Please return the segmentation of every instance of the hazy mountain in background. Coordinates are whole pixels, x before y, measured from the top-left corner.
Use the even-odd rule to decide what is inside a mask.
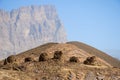
[[[43,6],[34,6],[22,7],[18,9],[13,10],[9,12],[2,10],[0,10],[0,59],[5,57],[9,55],[19,53],[24,51],[35,47],[44,43],[51,42],[66,42],[66,34],[63,25],[60,20],[57,14],[55,7],[50,5],[45,5]]]

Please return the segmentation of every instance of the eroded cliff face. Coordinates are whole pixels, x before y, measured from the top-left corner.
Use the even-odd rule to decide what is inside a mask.
[[[63,25],[60,20],[57,14],[56,10],[54,6],[46,5],[42,6],[34,6],[22,7],[18,9],[12,10],[11,12],[7,12],[3,10],[0,10],[0,59],[8,56],[9,55],[19,53],[24,51],[35,47],[48,42],[66,42],[66,34]]]

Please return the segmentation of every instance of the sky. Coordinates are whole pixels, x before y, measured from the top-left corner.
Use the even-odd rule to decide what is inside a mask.
[[[55,5],[56,9],[60,19],[64,25],[67,35],[68,41],[79,41],[85,43],[105,52],[115,57],[120,59],[120,0],[0,0],[0,9],[3,9],[7,11],[11,11],[12,9],[16,9],[22,6],[39,5],[49,4],[50,5]]]

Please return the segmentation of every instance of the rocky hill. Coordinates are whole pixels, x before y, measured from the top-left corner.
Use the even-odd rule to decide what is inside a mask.
[[[90,46],[80,43],[79,43],[76,47],[75,42],[70,42],[68,43],[48,43],[35,48],[22,53],[16,55],[12,55],[5,59],[1,61],[0,62],[0,80],[119,80],[120,78],[120,64],[119,67],[114,66],[114,64],[110,64],[108,61],[98,56],[102,54],[106,55],[109,60],[111,60],[110,56],[108,56],[104,53],[96,53],[99,54],[99,55],[93,54],[95,53],[91,51],[100,52],[102,52]],[[87,49],[85,51],[85,48],[88,48],[91,53],[89,53]],[[78,46],[79,44],[79,48]]]
[[[48,42],[66,42],[66,34],[63,25],[60,20],[57,14],[55,7],[50,5],[45,5],[43,6],[34,6],[22,7],[18,9],[15,9],[9,12],[8,11],[0,10],[0,59],[5,57],[11,54],[14,54],[22,52]]]
[[[120,67],[120,61],[117,59],[99,50],[95,48],[80,42],[74,41],[70,42],[68,42],[68,44],[72,44],[78,47],[79,48],[84,50],[90,54],[97,56],[106,61],[110,64],[115,67]]]

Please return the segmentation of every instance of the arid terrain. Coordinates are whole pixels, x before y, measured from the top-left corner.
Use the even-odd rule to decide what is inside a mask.
[[[0,61],[0,80],[120,80],[120,61],[92,47],[82,43],[78,42],[69,42],[67,43],[48,43],[35,48],[22,53],[16,55],[12,55],[5,59],[4,60]]]

